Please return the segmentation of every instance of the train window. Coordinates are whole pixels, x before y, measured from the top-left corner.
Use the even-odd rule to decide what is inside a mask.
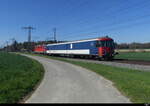
[[[101,47],[102,46],[102,42],[101,41],[97,41],[96,43],[96,47]]]
[[[96,47],[99,47],[99,41],[96,41]]]
[[[72,45],[71,43],[70,48],[73,49],[73,44]]]
[[[114,48],[114,44],[113,40],[109,41],[105,41],[105,47],[109,47]]]
[[[109,47],[114,48],[114,41],[112,40],[110,41],[97,41],[96,43],[96,47]]]

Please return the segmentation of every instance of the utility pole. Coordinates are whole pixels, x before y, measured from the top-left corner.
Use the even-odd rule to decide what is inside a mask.
[[[6,41],[6,52],[8,52],[8,41]]]
[[[28,51],[31,51],[31,34],[32,30],[36,29],[30,26],[27,27],[23,27],[23,29],[28,30]]]
[[[12,42],[11,49],[10,47],[11,52],[17,51],[15,49],[16,44],[15,46],[15,40],[16,42],[15,38],[10,39]]]
[[[58,29],[54,28],[53,30],[54,34],[54,42],[57,42],[56,34],[56,30]]]
[[[22,28],[28,30],[28,42],[31,42],[31,34],[32,30],[36,29],[30,26],[27,27],[24,27]]]

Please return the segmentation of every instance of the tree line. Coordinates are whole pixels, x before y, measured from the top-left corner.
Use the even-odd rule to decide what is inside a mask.
[[[116,49],[150,49],[150,43],[137,43],[133,42],[135,43],[125,43],[119,44],[115,43],[116,47]]]
[[[19,43],[15,40],[14,41],[11,45],[5,46],[5,47],[0,49],[1,51],[16,52],[20,52],[33,51],[35,47],[35,46],[39,45],[43,45],[56,43],[55,41],[44,41],[30,42],[31,43],[27,42]],[[150,49],[150,43],[124,43],[120,44],[116,43],[115,44],[116,49]],[[67,42],[65,41],[57,41],[57,42],[58,43]]]

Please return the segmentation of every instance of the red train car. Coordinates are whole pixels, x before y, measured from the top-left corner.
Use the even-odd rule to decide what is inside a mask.
[[[44,53],[42,54],[46,53],[46,46],[44,45],[37,45],[39,46],[35,46],[34,51],[36,53]]]

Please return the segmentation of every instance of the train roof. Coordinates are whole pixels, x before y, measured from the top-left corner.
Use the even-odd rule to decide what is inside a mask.
[[[102,37],[98,39],[101,40],[103,41],[104,40],[113,40],[113,39],[107,36],[106,37]]]
[[[106,36],[107,37],[96,38],[83,40],[72,41],[68,42],[61,43],[49,44],[47,46],[57,45],[66,44],[77,43],[90,41],[101,40],[108,39],[112,40],[112,39]]]
[[[91,39],[83,40],[73,41],[61,43],[49,44],[46,46],[57,45],[66,44],[77,43],[81,42],[94,41],[99,39],[97,38],[95,39]]]

